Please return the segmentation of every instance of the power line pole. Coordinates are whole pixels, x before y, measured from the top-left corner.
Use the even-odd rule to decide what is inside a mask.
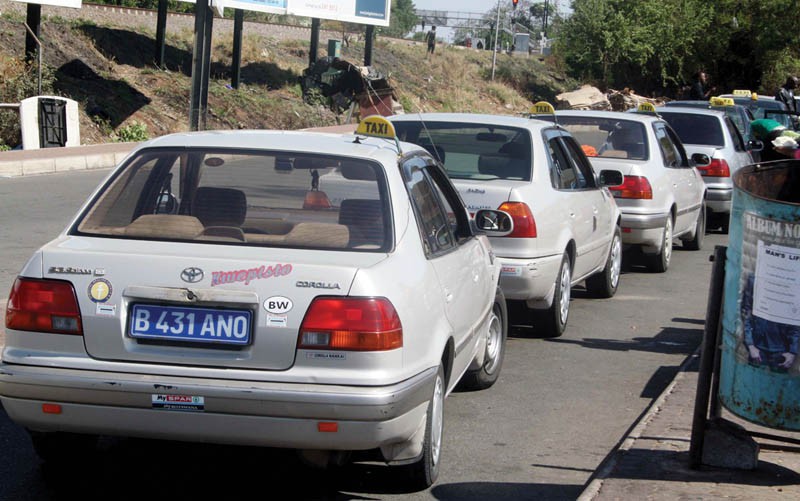
[[[497,13],[495,31],[495,38],[493,52],[492,67],[491,80],[493,81],[495,77],[496,59],[497,56],[499,27],[500,15],[500,0],[498,0],[497,5]]]

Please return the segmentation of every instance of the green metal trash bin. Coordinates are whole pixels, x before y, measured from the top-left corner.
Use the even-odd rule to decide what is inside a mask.
[[[800,430],[800,358],[797,353],[800,343],[800,160],[787,160],[746,166],[735,174],[728,248],[726,256],[719,397],[722,404],[733,413],[754,423],[783,430]]]

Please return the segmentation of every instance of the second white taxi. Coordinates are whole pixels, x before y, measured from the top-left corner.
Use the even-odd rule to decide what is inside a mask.
[[[0,399],[10,418],[29,430],[36,450],[45,460],[70,460],[78,445],[90,446],[98,434],[175,440],[291,448],[317,463],[342,462],[352,450],[377,450],[385,462],[406,466],[417,489],[435,482],[441,462],[445,396],[458,384],[478,390],[496,383],[503,361],[507,331],[506,304],[498,285],[500,268],[485,234],[513,232],[513,220],[498,210],[478,214],[487,231],[479,231],[443,170],[422,147],[396,142],[390,123],[379,117],[365,120],[355,135],[259,131],[212,132],[169,135],[141,145],[114,170],[61,235],[34,253],[11,289],[6,318],[6,341],[0,365]],[[341,174],[336,190],[346,198],[332,205],[319,179],[336,168]]]
[[[583,281],[595,296],[608,298],[614,295],[619,285],[621,261],[620,211],[606,186],[622,183],[622,175],[612,167],[596,176],[579,145],[566,130],[550,122],[519,117],[467,114],[430,114],[397,115],[391,118],[401,139],[425,146],[444,166],[471,212],[487,209],[498,209],[512,215],[515,229],[508,235],[491,237],[492,245],[503,264],[501,286],[507,299],[522,301],[534,314],[534,328],[545,335],[560,336],[567,326],[572,286]]]

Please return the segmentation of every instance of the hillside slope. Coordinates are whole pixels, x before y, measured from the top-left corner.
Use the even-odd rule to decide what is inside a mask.
[[[81,111],[81,143],[89,144],[105,142],[133,123],[145,124],[149,137],[188,130],[188,107],[191,84],[192,40],[193,16],[170,15],[167,25],[166,68],[158,69],[153,64],[156,19],[151,13],[86,5],[80,10],[43,6],[42,38],[44,61],[51,75],[54,93],[78,100]],[[477,112],[511,114],[524,113],[536,99],[552,99],[557,93],[574,88],[573,84],[536,57],[522,58],[499,54],[496,81],[490,81],[491,53],[449,46],[440,47],[432,58],[426,58],[424,46],[409,41],[377,38],[372,65],[388,76],[406,112],[429,111]],[[335,114],[326,106],[304,104],[298,80],[308,63],[309,29],[245,22],[240,89],[230,89],[232,22],[228,19],[214,19],[212,79],[209,85],[208,129],[255,128],[293,129],[341,123],[345,116]],[[22,58],[25,44],[25,4],[0,0],[0,59]],[[358,65],[363,61],[364,41],[356,41],[342,49],[342,57]],[[321,46],[329,38],[341,38],[341,33],[321,32]]]

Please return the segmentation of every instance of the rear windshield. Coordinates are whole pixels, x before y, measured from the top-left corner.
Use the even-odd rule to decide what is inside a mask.
[[[72,233],[108,237],[275,247],[386,250],[390,244],[390,223],[388,198],[383,170],[376,162],[343,157],[276,152],[229,150],[150,149],[141,151],[129,161],[92,202]]]
[[[488,180],[501,179],[530,181],[531,177],[532,154],[531,137],[529,131],[520,128],[482,124],[450,122],[425,122],[399,121],[393,124],[400,140],[417,144],[425,148],[444,165],[449,177],[456,179],[467,179]]]
[[[624,119],[583,116],[567,116],[557,115],[558,123],[569,131],[572,135],[581,145],[587,156],[594,156],[638,160],[648,160],[648,150],[644,125],[639,122]]]
[[[717,146],[721,147],[725,145],[723,133],[720,120],[717,116],[696,114],[668,112],[670,113],[661,113],[661,117],[672,127],[684,144],[706,145]]]

